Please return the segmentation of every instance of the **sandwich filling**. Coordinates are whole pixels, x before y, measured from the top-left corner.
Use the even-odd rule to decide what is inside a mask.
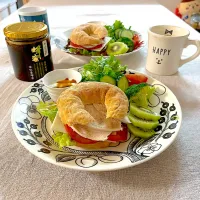
[[[85,107],[86,111],[90,113],[90,114],[95,120],[95,121],[90,123],[87,125],[76,124],[70,127],[73,129],[73,130],[81,136],[85,138],[97,141],[105,141],[109,138],[108,137],[112,132],[121,130],[121,121],[116,119],[110,118],[106,118],[106,109],[105,105],[101,104],[92,104],[88,105],[85,105]],[[57,114],[52,125],[52,130],[56,132],[66,132],[65,126],[64,125],[61,121],[59,116],[57,112]]]
[[[83,49],[95,51],[99,52],[103,50],[107,45],[111,39],[111,37],[106,37],[102,39],[100,44],[90,45],[84,46],[86,45],[82,46],[83,45],[77,45],[74,41],[73,43],[70,39],[70,42],[68,46],[69,47],[77,49]]]

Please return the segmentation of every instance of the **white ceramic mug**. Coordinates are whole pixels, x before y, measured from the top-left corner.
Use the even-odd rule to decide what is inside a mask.
[[[157,26],[151,27],[148,32],[148,54],[147,59],[146,68],[149,72],[160,75],[171,75],[177,72],[179,67],[180,67],[184,64],[194,59],[198,56],[200,55],[200,41],[196,40],[192,40],[188,39],[189,33],[189,31],[183,28],[174,26],[164,25],[159,25]],[[185,48],[190,45],[195,45],[197,48],[196,52],[191,56],[185,59],[181,59],[182,53],[184,48]]]

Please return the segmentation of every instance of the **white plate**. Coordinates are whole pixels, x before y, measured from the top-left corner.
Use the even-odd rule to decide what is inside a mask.
[[[152,110],[161,114],[162,116],[160,123],[156,130],[157,134],[153,137],[145,141],[139,138],[132,136],[129,137],[128,141],[121,143],[116,143],[116,144],[104,149],[94,150],[86,150],[82,148],[74,147],[68,147],[61,149],[63,150],[58,149],[51,136],[50,135],[50,122],[46,117],[42,117],[36,110],[36,105],[41,101],[51,101],[51,100],[41,80],[34,83],[25,90],[19,97],[13,107],[11,120],[13,129],[16,136],[22,145],[28,150],[36,156],[44,160],[53,164],[77,170],[98,171],[106,171],[115,170],[135,166],[154,158],[168,148],[172,143],[178,134],[182,119],[182,114],[180,104],[175,96],[165,85],[150,77],[148,77],[148,83],[157,87],[156,91],[150,100],[149,104],[152,108]],[[132,70],[128,72],[132,72],[139,73]],[[80,68],[76,68],[78,71]]]
[[[75,54],[71,53],[65,48],[68,42],[67,42],[73,29],[70,29],[66,31],[62,34],[62,37],[58,37],[56,36],[52,38],[56,45],[56,47],[65,52],[68,53],[73,56],[82,59],[80,58],[84,59],[85,57],[85,59],[89,58],[90,59],[91,57],[93,58],[98,57],[100,56],[89,56]],[[135,32],[139,35],[140,41],[143,41],[143,43],[140,47],[133,51],[128,53],[117,55],[114,56],[118,58],[120,58],[118,59],[123,58],[127,56],[131,56],[133,54],[138,51],[145,46],[145,43],[143,39],[141,34],[140,33],[135,31]],[[105,56],[103,57],[107,57],[109,56]]]

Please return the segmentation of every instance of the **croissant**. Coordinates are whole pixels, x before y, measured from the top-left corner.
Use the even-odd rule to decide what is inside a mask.
[[[62,92],[57,101],[58,112],[60,117],[63,124],[67,124],[71,126],[77,124],[86,125],[90,123],[96,121],[85,108],[85,105],[92,104],[104,104],[106,108],[107,112],[106,114],[106,118],[111,118],[120,120],[124,118],[128,111],[128,100],[126,96],[122,90],[115,86],[107,83],[97,82],[83,82],[70,87],[63,92]]]
[[[107,29],[103,26],[99,24],[89,23],[78,26],[74,29],[73,30],[70,36],[70,40],[74,43],[81,46],[96,45],[100,44],[102,43],[102,39],[108,35]]]

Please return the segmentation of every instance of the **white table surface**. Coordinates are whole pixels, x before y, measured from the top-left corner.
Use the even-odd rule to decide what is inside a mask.
[[[177,200],[200,199],[200,106],[200,57],[186,64],[180,68],[178,73],[172,76],[152,76],[164,83],[172,90],[177,97],[182,108],[183,116],[183,122],[178,136],[176,140],[167,150],[157,157],[149,161],[138,166],[118,171],[95,173],[76,171],[63,168],[47,163],[31,154],[20,144],[14,135],[11,126],[10,117],[13,104],[19,95],[30,83],[19,81],[14,77],[12,67],[2,31],[6,25],[19,21],[17,14],[16,12],[4,20],[0,22],[0,200],[35,200],[58,199],[77,200],[81,199],[92,200],[122,199],[127,200],[131,199],[152,200],[156,199],[163,200]],[[121,5],[123,1],[116,1],[116,5],[112,5],[111,1],[106,2],[108,5],[103,5],[106,1],[101,1],[100,5],[92,5],[92,1],[87,0],[90,4],[84,4],[85,1],[79,1],[75,6],[73,1],[38,1],[34,0],[27,5],[38,5],[47,7],[51,33],[51,35],[58,34],[67,29],[82,23],[89,21],[105,21],[111,24],[115,19],[119,19],[127,25],[130,25],[144,35],[144,38],[147,42],[147,31],[149,27],[159,24],[169,24],[184,27],[190,30],[190,39],[200,39],[200,34],[187,25],[165,8],[155,3],[147,5],[145,0],[142,5],[136,4],[131,4],[131,1],[127,1],[127,4]],[[56,68],[64,68],[81,65],[83,61],[75,59],[52,46],[53,59]],[[147,51],[147,45],[142,50],[131,57],[122,61],[130,68],[146,73],[145,66]],[[183,57],[190,55],[195,50],[192,47],[183,52]],[[55,4],[59,2],[61,6]]]

